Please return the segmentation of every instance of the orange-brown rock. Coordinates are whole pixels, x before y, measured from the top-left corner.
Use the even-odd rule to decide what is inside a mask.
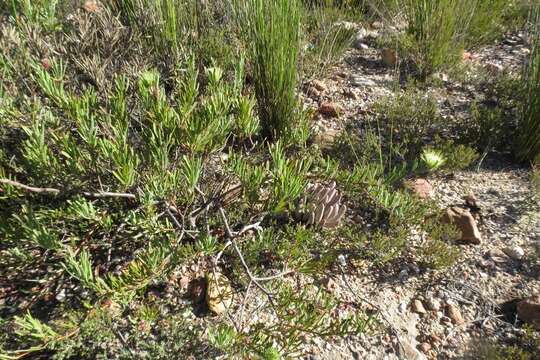
[[[480,244],[482,239],[481,234],[477,226],[476,221],[472,215],[468,210],[457,207],[451,207],[447,209],[442,218],[443,222],[455,225],[461,232],[461,241],[472,244]]]

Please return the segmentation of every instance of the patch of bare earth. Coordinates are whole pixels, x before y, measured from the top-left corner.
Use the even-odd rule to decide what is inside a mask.
[[[476,199],[476,217],[482,240],[479,245],[460,245],[461,253],[455,264],[449,268],[437,271],[422,269],[413,264],[403,264],[398,268],[374,272],[367,268],[344,274],[336,273],[333,289],[344,302],[359,302],[366,310],[381,311],[381,331],[328,341],[313,338],[305,345],[310,359],[448,359],[464,356],[474,338],[491,339],[500,343],[511,342],[522,330],[517,326],[515,310],[511,301],[540,293],[540,272],[535,259],[535,247],[540,240],[539,205],[532,198],[529,170],[512,164],[503,159],[488,157],[477,171],[462,171],[447,177],[432,180],[435,199],[442,209],[452,206],[465,206],[464,196],[473,194]],[[382,97],[393,94],[395,71],[382,63],[380,53],[369,36],[357,43],[358,49],[350,50],[343,61],[335,67],[328,78],[318,82],[316,91],[308,87],[305,97],[307,105],[317,109],[322,105],[337,107],[339,115],[322,112],[316,119],[316,128],[321,142],[332,141],[348,122],[361,122],[373,112],[372,104]],[[529,50],[520,36],[512,35],[498,43],[470,53],[465,61],[472,61],[475,66],[486,67],[488,71],[517,71]],[[459,117],[475,98],[483,96],[473,87],[454,84],[444,79],[443,86],[427,90],[437,99],[444,116]]]

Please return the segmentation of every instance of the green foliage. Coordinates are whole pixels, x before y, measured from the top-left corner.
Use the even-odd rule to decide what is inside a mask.
[[[446,161],[444,155],[440,152],[436,150],[424,149],[421,155],[421,159],[423,164],[429,172],[434,171],[442,167]]]
[[[275,359],[301,356],[307,336],[330,339],[367,332],[375,322],[355,302],[342,303],[340,298],[311,284],[343,255],[379,266],[407,254],[425,267],[440,268],[451,264],[457,258],[451,229],[439,223],[434,205],[417,199],[398,187],[404,178],[414,173],[423,148],[442,153],[444,164],[424,156],[425,163],[442,170],[467,165],[476,154],[466,146],[429,144],[441,119],[434,101],[411,89],[378,104],[376,121],[368,121],[361,137],[352,130],[338,158],[324,158],[315,147],[306,148],[309,114],[301,109],[296,93],[302,62],[309,77],[321,73],[343,53],[356,30],[343,20],[358,21],[354,7],[366,9],[366,1],[319,1],[251,0],[234,2],[167,0],[132,0],[103,2],[97,13],[76,9],[64,19],[58,1],[20,1],[0,5],[1,36],[0,73],[0,177],[46,190],[3,184],[0,190],[1,275],[14,283],[10,308],[1,320],[0,349],[7,357],[38,353],[59,359],[130,358],[140,356],[157,359],[230,357]],[[297,225],[291,213],[309,182],[335,182],[352,214],[367,214],[374,226],[368,229],[347,218],[335,232]],[[199,305],[182,300],[187,269],[206,271],[215,265],[222,267],[239,297],[247,296],[245,307],[236,301],[229,310],[233,317],[198,315]],[[260,283],[272,293],[272,305],[256,310],[273,315],[255,320],[249,316],[252,296],[266,296],[246,275],[243,259],[254,276],[271,277],[279,270],[292,272],[308,284],[299,290],[291,285],[290,274]],[[225,209],[236,243],[234,247],[218,212]],[[434,36],[432,19],[423,19],[436,42],[449,46],[444,34]],[[410,237],[421,232],[425,241],[417,248],[411,248]],[[259,131],[274,144],[259,141]],[[242,262],[236,251],[236,245],[244,255]],[[236,322],[238,310],[245,321]],[[244,49],[235,36],[240,33]]]
[[[540,39],[540,6],[537,6],[534,14],[531,35],[533,39],[533,43],[532,48],[525,71],[525,97],[521,112],[521,116],[518,127],[516,146],[516,156],[522,160],[531,160],[540,154]]]
[[[303,52],[302,59],[304,74],[305,78],[317,77],[323,75],[327,69],[337,61],[349,47],[357,31],[356,26],[347,20],[354,21],[358,15],[353,7],[345,6],[341,6],[333,1],[328,1],[321,4],[313,4],[304,10],[303,26],[306,44]]]
[[[445,68],[453,67],[460,59],[463,48],[484,43],[503,32],[503,19],[508,8],[514,5],[502,0],[399,0],[396,9],[399,11],[403,10],[408,24],[407,35],[399,39],[401,49],[415,64],[419,71],[420,78],[425,79],[433,73]]]
[[[442,122],[436,102],[428,96],[425,96],[413,89],[409,88],[396,96],[384,98],[374,105],[378,115],[377,131],[389,145],[388,146],[402,158],[411,161],[417,159],[420,155],[423,145],[427,139],[433,136],[435,130]]]
[[[297,96],[295,91],[298,79],[298,72],[297,68],[300,49],[300,5],[298,0],[250,0],[244,2],[240,1],[236,2],[237,15],[251,63],[260,120],[264,137],[276,139],[286,135],[298,125],[300,119]]]
[[[236,334],[234,328],[226,325],[220,325],[216,328],[209,328],[209,341],[212,345],[225,352],[230,351],[235,339]]]
[[[279,212],[287,209],[290,204],[299,197],[307,184],[306,175],[311,166],[311,159],[291,159],[286,157],[284,151],[282,143],[279,141],[269,147],[271,159],[272,185],[270,207],[274,212]]]
[[[464,31],[463,26],[469,22],[463,16],[470,16],[463,5],[471,2],[464,0],[407,0],[402,3],[408,25],[407,36],[404,47],[419,69],[421,77],[424,78],[440,69],[445,65],[456,61],[463,46],[460,36]]]
[[[509,114],[500,107],[492,108],[477,105],[475,102],[470,109],[472,118],[465,133],[465,137],[471,144],[475,144],[478,149],[482,151],[487,152],[494,150],[504,150],[508,148],[509,144],[509,140],[514,132],[514,126],[510,123]]]
[[[443,169],[449,171],[455,171],[467,169],[472,163],[478,159],[479,155],[477,151],[472,147],[462,144],[456,144],[451,140],[447,140],[437,144],[437,148],[441,151],[443,155],[446,160],[443,165]]]
[[[339,301],[329,294],[322,290],[317,290],[311,286],[306,286],[302,291],[296,291],[292,287],[285,285],[279,289],[275,300],[277,321],[265,324],[257,322],[247,334],[236,333],[232,347],[228,354],[249,357],[257,356],[266,359],[272,359],[299,356],[298,352],[305,341],[304,337],[308,334],[322,338],[330,338],[334,336],[344,336],[366,332],[376,321],[376,317],[368,317],[360,312],[350,311],[343,314],[340,320],[330,314],[339,305]],[[213,336],[216,342],[218,336],[222,343],[229,344],[234,331],[230,328],[215,331]]]
[[[57,14],[58,0],[6,0],[6,2],[10,8],[11,14],[16,20],[20,17],[24,17],[26,21],[37,26],[43,27],[46,30],[55,30],[58,24]]]
[[[94,271],[91,263],[90,254],[83,249],[77,258],[73,253],[67,254],[66,261],[63,266],[67,273],[68,273],[75,278],[80,281],[83,286],[96,292],[97,294],[102,295],[106,293],[109,289],[104,280],[94,275]]]
[[[510,0],[473,0],[470,2],[474,3],[474,8],[472,8],[474,12],[467,30],[465,34],[465,45],[469,48],[487,43],[501,35],[505,29],[505,17],[511,9],[517,7],[516,1]]]
[[[45,324],[39,320],[33,317],[31,314],[27,313],[24,317],[15,317],[15,322],[18,327],[17,334],[20,336],[25,336],[27,335],[33,338],[42,342],[49,342],[58,337],[60,335],[54,331],[51,327]]]

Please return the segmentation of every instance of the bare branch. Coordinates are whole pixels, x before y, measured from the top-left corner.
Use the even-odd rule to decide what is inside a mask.
[[[63,193],[67,193],[68,191],[55,188],[41,187],[37,187],[29,186],[19,182],[9,179],[4,178],[0,178],[0,184],[3,184],[11,186],[30,192],[44,194],[59,195]],[[137,196],[133,194],[129,193],[105,192],[106,191],[92,192],[85,191],[85,192],[78,193],[84,197],[91,198],[123,198],[136,200]]]
[[[46,193],[56,195],[62,192],[58,189],[52,188],[41,188],[29,186],[13,180],[3,178],[1,179],[0,180],[0,184],[4,184],[19,188],[30,192],[39,193]]]

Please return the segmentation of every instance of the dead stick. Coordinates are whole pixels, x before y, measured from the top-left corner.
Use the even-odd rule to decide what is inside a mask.
[[[21,183],[10,179],[0,178],[0,184],[8,185],[24,190],[35,193],[47,194],[58,195],[64,191],[54,188],[42,187],[44,188],[29,186]],[[136,195],[129,193],[106,192],[102,191],[98,192],[88,192],[86,191],[81,193],[83,196],[91,198],[106,198],[111,197],[133,199],[133,200],[137,199]]]

